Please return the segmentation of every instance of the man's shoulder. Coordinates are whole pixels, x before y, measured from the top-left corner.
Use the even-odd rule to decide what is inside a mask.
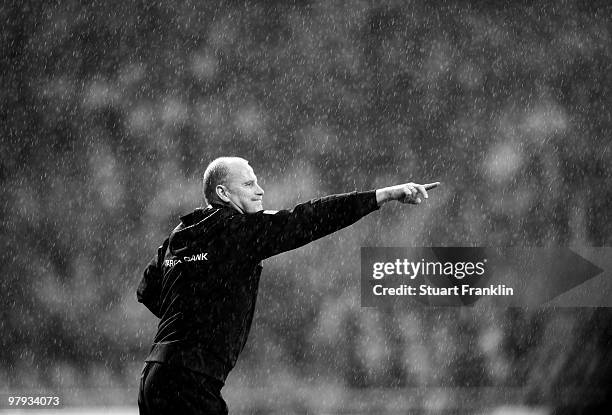
[[[222,233],[227,224],[235,215],[231,210],[209,206],[206,208],[198,208],[188,214],[181,217],[179,225],[173,230],[170,236],[171,245],[174,246],[181,241],[212,238]]]
[[[222,219],[226,219],[234,216],[238,213],[230,209],[214,206],[210,206],[210,205],[204,208],[197,208],[193,211],[180,217],[182,227],[188,227],[196,225],[202,225]]]

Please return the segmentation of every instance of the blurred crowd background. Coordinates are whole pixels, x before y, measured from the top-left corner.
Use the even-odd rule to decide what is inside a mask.
[[[225,388],[230,407],[254,413],[348,409],[370,411],[416,408],[429,414],[513,405],[555,408],[560,413],[603,412],[612,382],[612,313],[607,309],[500,309],[477,303],[474,307],[402,310],[360,308],[359,253],[360,246],[599,246],[612,245],[611,132],[612,40],[609,3],[574,1],[525,2],[323,1],[91,1],[5,1],[1,6],[0,154],[2,265],[0,313],[0,391],[59,390],[76,403],[135,404],[140,370],[156,328],[157,319],[136,301],[135,292],[142,270],[181,215],[202,204],[201,175],[208,162],[220,155],[238,155],[250,160],[266,193],[264,206],[275,210],[330,193],[368,189],[407,181],[444,183],[423,207],[387,206],[348,229],[298,250],[266,261],[250,340]]]

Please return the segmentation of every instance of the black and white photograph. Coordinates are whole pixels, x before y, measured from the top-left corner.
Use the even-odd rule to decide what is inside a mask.
[[[608,1],[312,0],[166,0],[8,0],[0,2],[0,191],[2,276],[0,280],[0,414],[57,415],[209,415],[609,415],[612,411],[612,4]]]

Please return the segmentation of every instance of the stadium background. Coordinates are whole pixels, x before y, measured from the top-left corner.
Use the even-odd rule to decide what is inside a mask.
[[[266,261],[250,340],[224,391],[232,409],[246,413],[300,413],[338,410],[389,413],[410,408],[425,413],[470,413],[514,405],[577,413],[581,408],[602,409],[612,381],[610,342],[612,315],[608,309],[497,309],[484,306],[403,311],[359,308],[359,250],[360,246],[603,246],[612,243],[610,165],[612,50],[608,5],[603,2],[529,2],[493,6],[483,2],[316,2],[94,1],[85,6],[76,1],[12,2],[0,5],[2,66],[0,153],[2,265],[0,319],[0,392],[59,390],[68,405],[134,405],[139,373],[156,327],[155,318],[134,299],[142,268],[181,214],[201,204],[200,176],[207,162],[218,155],[240,155],[250,160],[266,192],[265,207],[279,208],[322,195],[414,180],[444,182],[424,207],[387,206],[351,228],[299,250]]]

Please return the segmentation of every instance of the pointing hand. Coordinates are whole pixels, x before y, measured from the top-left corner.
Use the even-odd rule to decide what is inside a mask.
[[[396,200],[402,203],[413,204],[420,204],[423,200],[428,198],[428,194],[427,190],[433,189],[439,186],[441,182],[435,182],[423,185],[411,182],[405,184],[379,189],[376,192],[377,201],[379,205],[391,200]]]

